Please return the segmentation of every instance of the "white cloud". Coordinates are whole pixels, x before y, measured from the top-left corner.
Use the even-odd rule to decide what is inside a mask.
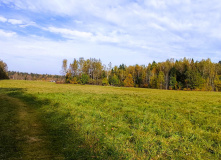
[[[23,24],[19,25],[20,27],[24,28],[30,26],[36,26],[37,28],[37,24],[36,23],[31,21],[32,22],[27,22]]]
[[[121,37],[117,37],[117,35],[112,34],[107,36],[100,34],[102,33],[97,33],[96,36],[95,35],[92,39],[92,41],[97,42],[104,42],[115,43],[120,42],[119,38]]]
[[[166,3],[165,5],[166,1],[162,0],[148,0],[150,1],[145,1],[146,5],[150,5],[156,8],[165,8],[166,7]]]
[[[84,21],[75,20],[73,21],[77,24],[82,24],[83,22]]]
[[[17,41],[13,43],[20,45],[14,48],[14,51],[19,50],[21,55],[27,53],[37,54],[42,53],[51,57],[55,54],[57,56],[62,53],[65,54],[63,58],[82,56],[87,58],[94,57],[103,59],[111,59],[112,62],[117,61],[115,57],[121,57],[121,61],[125,63],[135,61],[136,57],[140,60],[134,63],[142,63],[144,60],[149,62],[153,59],[157,61],[164,60],[168,58],[181,58],[185,56],[194,57],[206,56],[203,58],[212,57],[218,60],[217,55],[221,52],[219,47],[221,36],[219,30],[221,26],[221,0],[216,0],[203,2],[199,1],[183,0],[139,0],[135,1],[121,0],[107,0],[103,1],[97,0],[56,0],[50,1],[40,0],[36,1],[32,0],[2,0],[2,2],[10,6],[18,16],[15,16],[7,23],[15,24],[24,28],[19,28],[23,33],[27,33],[29,40],[22,40],[22,45]],[[41,35],[48,38],[38,42],[29,34]],[[11,32],[0,31],[0,33],[8,36],[16,34],[13,26]],[[65,39],[58,41],[48,32],[60,35]],[[0,22],[7,22],[6,16],[0,18]],[[34,30],[28,30],[27,26],[35,26]],[[20,11],[24,11],[25,15],[20,15]],[[16,17],[22,18],[16,21]],[[126,56],[128,58],[123,60]]]
[[[15,36],[17,34],[14,32],[8,32],[0,29],[0,37],[6,37],[7,38]]]
[[[19,26],[24,28],[28,26],[36,26],[36,23],[32,21],[24,21],[16,19],[8,19],[4,17],[0,16],[0,22],[5,22],[3,23],[7,22],[13,25],[19,25]]]
[[[23,24],[22,20],[12,19],[8,19],[8,22],[14,25]]]
[[[7,19],[4,17],[0,16],[0,22],[7,22]]]
[[[107,34],[108,35],[103,35],[103,34],[99,32],[93,33],[95,34],[88,32],[83,32],[75,30],[72,30],[64,28],[48,27],[50,28],[44,29],[49,31],[51,31],[49,32],[60,34],[64,37],[69,39],[73,39],[80,38],[84,39],[85,41],[100,42],[116,43],[120,41],[120,37],[118,37],[116,32],[112,32]]]
[[[75,30],[71,30],[69,29],[63,28],[49,27],[47,30],[54,33],[58,33],[62,35],[63,37],[72,38],[77,37],[86,38],[90,38],[92,35],[92,33],[87,32],[83,32]]]
[[[113,23],[119,27],[123,27],[127,29],[136,27],[141,28],[147,24],[155,23],[158,27],[159,26],[165,25],[168,29],[173,30],[181,31],[186,30],[196,29],[196,31],[201,28],[201,24],[206,21],[210,22],[214,18],[214,20],[219,20],[219,17],[210,18],[212,16],[207,14],[210,8],[219,9],[218,6],[221,6],[221,1],[215,0],[212,2],[203,3],[196,1],[185,0],[181,1],[177,0],[152,0],[138,1],[138,3],[133,2],[129,2],[125,0],[109,0],[105,1],[95,0],[92,1],[88,0],[65,0],[61,1],[57,0],[53,1],[38,0],[38,1],[17,0],[15,1],[9,0],[9,2],[3,0],[3,3],[7,3],[12,2],[16,8],[28,10],[35,12],[46,14],[50,14],[62,16],[79,16],[79,19],[75,23],[83,24],[82,23],[81,17],[85,17],[90,21],[84,24],[93,23],[90,19],[98,18],[104,21],[100,23]],[[203,17],[200,21],[199,15]],[[217,13],[220,13],[217,11],[213,10]]]
[[[127,61],[127,64],[139,63],[146,64],[150,58],[146,55],[138,53],[136,53],[129,49],[116,47],[107,45],[100,45],[92,42],[90,43],[80,43],[72,40],[66,41],[54,41],[37,37],[33,37],[25,38],[20,36],[13,39],[3,40],[0,39],[0,46],[4,46],[0,51],[1,58],[8,61],[7,62],[10,71],[11,70],[22,71],[27,72],[48,73],[59,74],[61,67],[62,59],[67,58],[71,63],[74,58],[84,57],[85,58],[100,58],[104,64],[108,64],[111,61],[113,65],[118,65]]]

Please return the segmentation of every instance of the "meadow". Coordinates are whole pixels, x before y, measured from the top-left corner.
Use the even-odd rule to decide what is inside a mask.
[[[0,114],[0,138],[0,158],[12,159],[18,157],[26,157],[26,159],[48,155],[48,159],[81,159],[189,159],[221,159],[221,92],[174,91],[136,88],[125,88],[106,86],[59,84],[49,82],[31,81],[4,80],[0,82],[0,105],[1,109]],[[31,142],[24,138],[22,140],[22,135],[26,135],[26,137],[32,137]],[[27,128],[36,128],[33,130],[24,130],[24,125]],[[47,147],[45,151],[40,150]]]

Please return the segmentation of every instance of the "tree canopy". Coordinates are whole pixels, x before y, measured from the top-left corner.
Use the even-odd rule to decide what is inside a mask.
[[[0,61],[0,79],[9,79],[7,72],[8,70],[7,64],[5,63],[1,60]]]
[[[200,90],[217,91],[221,91],[221,62],[214,63],[209,59],[204,59],[200,61],[195,61],[191,59],[184,58],[179,60],[169,59],[164,62],[158,62],[153,61],[147,65],[133,65],[127,66],[124,64],[117,66],[112,67],[112,63],[110,62],[107,67],[106,65],[102,64],[101,60],[95,59],[96,58],[85,59],[81,57],[80,60],[74,59],[73,63],[70,63],[69,69],[65,69],[66,71],[66,78],[67,76],[70,84],[74,80],[75,84],[78,83],[86,84],[103,85],[123,86],[132,87],[132,86],[139,87],[152,88],[178,90]],[[88,80],[82,81],[86,76],[87,74]],[[67,64],[66,60],[64,64]]]

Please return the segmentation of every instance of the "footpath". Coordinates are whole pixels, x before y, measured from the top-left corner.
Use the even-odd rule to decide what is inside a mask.
[[[4,94],[0,94],[0,159],[4,159],[19,160],[19,159],[26,160],[35,160],[33,159],[49,160],[53,159],[62,160],[65,158],[64,157],[53,152],[52,147],[52,143],[51,145],[50,139],[45,130],[43,125],[39,119],[38,112],[34,109],[30,107],[23,103],[20,99],[14,98]]]

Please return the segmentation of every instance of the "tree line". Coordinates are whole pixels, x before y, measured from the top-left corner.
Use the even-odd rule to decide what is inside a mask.
[[[61,82],[65,80],[65,77],[63,76],[58,75],[42,74],[30,73],[14,71],[8,71],[8,67],[6,63],[1,60],[0,61],[0,80],[2,79],[6,79],[23,80],[35,80],[50,81],[54,81],[54,82],[56,81]]]
[[[10,79],[19,80],[34,80],[49,81],[64,81],[65,77],[64,79],[64,76],[56,75],[44,74],[30,73],[22,72],[12,71],[8,71],[8,76]]]
[[[8,70],[7,64],[1,60],[0,61],[0,79],[9,79],[7,72]]]
[[[154,88],[158,89],[183,90],[193,90],[216,91],[221,91],[221,61],[218,63],[214,63],[209,59],[204,59],[200,61],[195,61],[192,59],[184,58],[179,60],[169,59],[164,62],[160,62],[156,63],[155,61],[146,65],[128,65],[122,64],[118,66],[112,66],[111,62],[108,65],[102,64],[101,60],[93,58],[87,59],[82,58],[72,60],[74,61],[68,65],[67,59],[63,59],[61,74],[65,75],[65,83],[80,84],[105,85],[132,87]]]

